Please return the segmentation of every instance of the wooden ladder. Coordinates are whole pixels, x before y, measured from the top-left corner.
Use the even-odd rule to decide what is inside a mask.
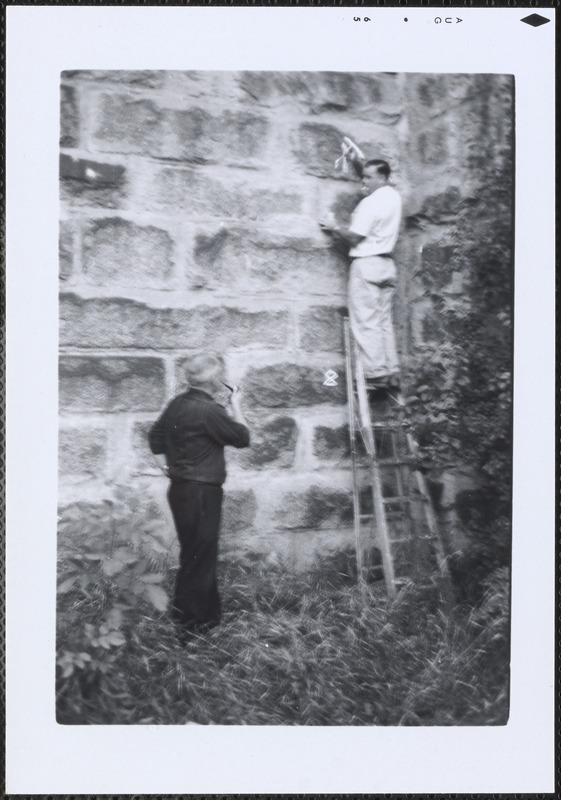
[[[360,581],[366,580],[368,556],[376,546],[380,552],[384,577],[388,595],[392,598],[400,585],[408,581],[423,582],[436,571],[445,597],[450,599],[452,588],[449,571],[436,517],[424,476],[419,468],[418,448],[406,413],[405,403],[400,393],[386,390],[370,391],[366,384],[360,352],[350,329],[349,320],[345,318],[344,325],[349,427],[353,482],[353,514],[358,576]]]

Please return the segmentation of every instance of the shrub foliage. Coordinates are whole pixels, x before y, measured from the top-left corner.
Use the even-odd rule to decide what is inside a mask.
[[[473,611],[443,612],[437,592],[406,585],[393,602],[388,600],[381,581],[360,587],[352,570],[342,570],[334,563],[320,563],[316,572],[299,575],[251,561],[220,564],[225,619],[220,627],[181,646],[167,615],[145,586],[154,586],[170,592],[174,569],[152,570],[162,553],[142,555],[130,545],[125,549],[140,560],[133,563],[122,552],[124,568],[108,575],[97,553],[84,550],[78,562],[88,577],[61,575],[58,622],[57,719],[61,724],[139,724],[454,725],[505,724],[508,714],[508,664],[507,593],[505,576],[495,576],[489,596]],[[120,536],[110,564],[130,535],[130,530]],[[150,533],[139,535],[139,541],[157,543]]]
[[[78,503],[65,513],[59,524],[59,542],[70,542],[67,551],[59,561],[57,633],[57,695],[63,707],[68,696],[81,696],[86,704],[104,685],[107,692],[106,679],[117,667],[123,645],[127,642],[125,631],[139,615],[166,611],[169,596],[164,586],[169,570],[169,543],[162,537],[160,524],[147,522],[144,510],[137,509],[125,490],[116,492],[125,512],[116,517],[113,503],[107,502],[93,520],[87,508]]]
[[[425,344],[416,352],[410,375],[409,400],[425,463],[436,474],[445,470],[464,472],[472,477],[474,486],[456,497],[456,509],[473,544],[469,557],[472,564],[477,563],[481,575],[510,562],[510,538],[512,449],[512,351],[513,243],[512,209],[513,195],[510,146],[494,153],[488,137],[483,135],[472,155],[472,169],[477,188],[470,199],[464,201],[455,220],[448,249],[450,257],[446,264],[433,264],[427,259],[419,276],[433,308],[431,329],[425,332]],[[462,288],[451,293],[449,281],[454,272]]]

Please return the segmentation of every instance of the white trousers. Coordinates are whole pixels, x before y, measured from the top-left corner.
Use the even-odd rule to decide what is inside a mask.
[[[396,272],[393,260],[387,257],[372,256],[353,259],[351,264],[349,282],[349,313],[351,328],[362,356],[365,378],[380,378],[394,373],[399,369],[392,315],[393,298],[395,292]]]

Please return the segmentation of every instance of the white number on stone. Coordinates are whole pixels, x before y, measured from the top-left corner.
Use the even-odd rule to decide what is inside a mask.
[[[338,386],[337,381],[338,375],[335,371],[330,369],[325,374],[325,379],[323,383],[324,386]]]

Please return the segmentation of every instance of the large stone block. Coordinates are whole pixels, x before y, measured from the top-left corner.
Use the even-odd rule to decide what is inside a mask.
[[[172,158],[192,163],[210,163],[225,160],[229,162],[243,160],[250,162],[265,155],[269,130],[269,121],[264,117],[243,111],[236,112],[226,111],[216,116],[201,108],[194,107],[186,110],[170,110],[166,112],[166,157]]]
[[[344,335],[343,320],[347,312],[346,307],[324,306],[315,306],[301,313],[299,319],[300,345],[304,350],[313,352],[322,351],[342,352],[344,348]]]
[[[467,100],[475,89],[474,76],[457,74],[438,74],[436,75],[425,75],[419,78],[415,88],[416,96],[428,116],[433,117],[441,114]]]
[[[284,95],[290,102],[295,103],[303,99],[308,103],[311,96],[310,82],[307,73],[295,72],[281,73],[277,72],[257,71],[244,71],[239,74],[239,86],[249,102],[253,101],[263,105],[271,105],[280,96]]]
[[[170,280],[173,268],[173,243],[169,233],[156,227],[148,226],[140,226],[126,220],[109,218],[92,222],[85,230],[83,244],[83,268],[88,282],[100,285],[138,286],[144,288],[170,288]]]
[[[100,206],[106,208],[115,208],[122,204],[126,189],[125,168],[119,165],[107,164],[76,158],[63,154],[60,158],[61,200],[72,205]]]
[[[74,238],[75,234],[73,222],[67,221],[61,221],[59,225],[59,276],[61,280],[66,280],[71,277],[73,271],[74,259]]]
[[[341,169],[335,166],[336,161],[341,154],[341,144],[344,136],[349,133],[329,124],[306,122],[299,127],[295,134],[295,141],[293,145],[293,152],[307,174],[322,177],[334,178],[347,181],[357,181],[356,173],[352,168],[346,173]],[[379,125],[371,130],[368,140],[351,133],[353,139],[363,152],[366,159],[375,158],[386,158],[395,167],[398,160],[398,146],[396,137]]]
[[[62,153],[59,159],[59,173],[62,180],[74,180],[91,184],[92,185],[105,185],[118,186],[123,183],[125,168],[120,165],[105,163],[79,158]]]
[[[275,520],[279,527],[289,529],[326,528],[349,524],[352,519],[352,505],[350,493],[321,486],[312,486],[305,492],[290,492],[283,496],[281,503],[275,509]]]
[[[166,168],[160,172],[156,181],[153,195],[147,199],[148,203],[167,208],[180,209],[189,214],[204,216],[234,218],[242,220],[251,219],[261,219],[268,216],[283,214],[297,214],[302,212],[303,198],[297,190],[268,188],[258,186],[254,184],[243,186],[228,185],[221,181],[212,180],[196,169]]]
[[[364,117],[368,112],[368,119],[372,121],[373,116],[378,122],[388,108],[388,102],[394,109],[400,97],[395,85],[395,81],[388,80],[387,76],[376,76],[344,72],[260,72],[253,71],[240,73],[239,86],[243,93],[243,97],[262,106],[292,105],[305,112],[316,114],[324,112],[353,112],[353,116]]]
[[[213,125],[213,116],[207,111],[200,108],[192,108],[184,111],[169,111],[166,115],[166,152],[172,154],[175,159],[192,163],[206,163],[212,161],[215,150],[215,144],[210,136]]]
[[[346,402],[346,392],[343,366],[337,364],[332,367],[339,375],[337,386],[325,386],[325,369],[315,366],[307,366],[290,363],[283,363],[250,370],[244,380],[244,394],[247,404],[255,408],[278,408],[304,406],[310,406],[318,404],[342,404]]]
[[[224,352],[231,348],[248,346],[263,347],[283,347],[286,343],[288,335],[288,313],[284,311],[273,311],[251,312],[236,308],[220,307],[198,307],[192,310],[192,325],[199,329],[204,330],[203,344],[215,350]]]
[[[321,425],[316,427],[314,431],[313,448],[314,457],[315,456],[323,461],[336,462],[350,457],[350,451],[349,430],[348,425],[339,426],[335,428]]]
[[[91,82],[113,84],[120,86],[131,85],[129,86],[154,89],[161,88],[164,83],[166,75],[166,71],[160,70],[144,70],[140,71],[130,70],[67,70],[62,73],[63,80],[67,80],[83,82]]]
[[[328,295],[340,294],[345,291],[346,267],[343,256],[327,246],[321,246],[314,239],[285,236],[260,235],[251,231],[222,228],[209,234],[200,232],[196,237],[192,264],[188,268],[192,283],[207,288],[216,288],[228,286],[232,292],[276,292],[293,295],[307,294]]]
[[[287,416],[281,416],[257,425],[250,424],[251,436],[251,443],[249,448],[240,452],[239,462],[246,468],[260,468],[264,466],[289,467],[293,465],[295,457],[296,446],[298,435],[298,428],[294,419]]]
[[[233,112],[227,111],[215,120],[212,133],[219,142],[221,154],[243,158],[263,158],[267,149],[270,124],[266,117],[261,116],[246,112]]]
[[[417,147],[421,162],[426,165],[435,166],[442,166],[446,164],[449,154],[447,139],[450,134],[446,127],[439,125],[433,129],[422,132],[417,138]]]
[[[162,347],[163,340],[168,340],[168,346],[175,347],[185,342],[189,332],[187,324],[180,310],[155,310],[142,303],[130,300],[113,298],[95,299],[83,299],[74,294],[62,294],[59,301],[60,345],[86,348],[135,347]]]
[[[240,532],[252,527],[255,517],[257,509],[257,503],[253,490],[236,490],[231,491],[226,491],[224,496],[222,516],[222,530],[225,534]]]
[[[109,152],[130,153],[158,157],[163,155],[163,141],[162,112],[153,102],[126,95],[102,94],[96,112],[96,126],[92,136],[96,149]]]
[[[84,299],[72,294],[63,294],[60,300],[60,319],[61,323],[60,340],[62,345],[96,348],[107,347],[123,347],[161,349],[184,349],[193,350],[203,347],[225,352],[228,348],[252,345],[263,347],[281,347],[286,344],[288,333],[288,313],[284,311],[247,312],[236,308],[200,306],[193,308],[172,308],[156,309],[139,302],[125,299]]]
[[[165,392],[165,369],[161,360],[156,358],[104,358],[63,356],[59,368],[59,400],[61,409],[69,411],[158,411],[164,402]]]
[[[174,97],[183,106],[192,104],[192,98],[207,98],[219,95],[223,88],[223,78],[231,74],[220,71],[204,70],[170,70],[165,72],[165,87],[166,95]]]
[[[335,161],[341,153],[341,143],[345,134],[335,126],[318,123],[305,123],[298,129],[298,140],[294,150],[295,154],[307,173],[315,176],[343,178],[347,177],[343,172],[335,170]]]
[[[58,460],[60,473],[64,475],[88,475],[98,478],[104,478],[107,459],[107,448],[108,438],[106,429],[93,427],[83,428],[63,428],[59,432],[59,453]]]
[[[335,464],[347,462],[351,455],[351,450],[349,434],[349,426],[346,424],[341,426],[318,425],[314,430],[313,445],[313,455],[321,461]],[[359,432],[355,433],[355,451],[359,457],[364,456],[366,453],[363,441]]]
[[[61,85],[61,104],[60,123],[61,127],[60,146],[70,148],[79,146],[79,112],[78,101],[75,89],[72,86]]]
[[[440,99],[444,93],[444,75],[426,75],[420,80],[416,88],[418,98],[423,106],[432,107],[440,103]]]
[[[378,104],[382,101],[382,87],[376,78],[344,72],[322,72],[317,74],[317,88],[312,103],[312,110],[316,113],[323,111],[337,111],[356,110],[365,105],[370,106]]]

